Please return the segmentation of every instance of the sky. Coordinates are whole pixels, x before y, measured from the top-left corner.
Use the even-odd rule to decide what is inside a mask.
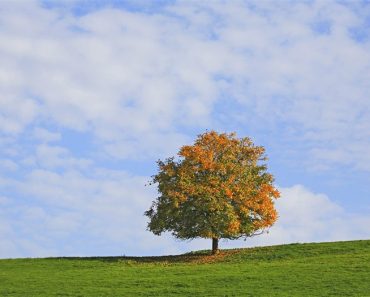
[[[71,1],[2,0],[0,6],[0,258],[61,256],[146,255],[177,254],[211,247],[210,240],[179,241],[168,234],[156,236],[146,230],[147,219],[143,214],[158,195],[156,186],[145,186],[157,169],[156,160],[176,155],[181,145],[192,144],[197,135],[209,130],[221,132],[236,132],[239,137],[250,136],[255,144],[265,146],[269,169],[282,196],[276,203],[279,219],[269,232],[246,240],[220,241],[221,248],[245,247],[288,243],[370,239],[370,1],[194,1]]]

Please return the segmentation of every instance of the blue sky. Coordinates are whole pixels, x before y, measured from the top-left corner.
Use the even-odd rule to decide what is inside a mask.
[[[269,158],[268,165],[282,194],[276,206],[281,217],[269,233],[243,241],[220,242],[223,248],[301,242],[345,240],[370,238],[370,82],[370,2],[364,1],[216,1],[2,1],[0,8],[0,202],[0,257],[116,255],[148,255],[171,254],[211,247],[207,240],[179,241],[168,235],[157,237],[146,231],[146,219],[143,215],[157,195],[155,187],[144,186],[156,171],[156,159],[176,155],[180,146],[191,143],[197,135],[211,129],[221,132],[236,132],[240,136],[250,136],[256,144],[265,146]]]

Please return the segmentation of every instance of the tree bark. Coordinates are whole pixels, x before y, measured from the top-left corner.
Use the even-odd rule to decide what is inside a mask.
[[[218,243],[219,239],[217,238],[212,238],[212,255],[214,255],[218,253],[219,251],[218,247]]]

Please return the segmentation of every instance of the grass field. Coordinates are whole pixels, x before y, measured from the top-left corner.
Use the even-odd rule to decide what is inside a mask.
[[[326,243],[296,244],[236,250],[225,250],[216,256],[210,256],[204,251],[177,256],[155,257],[54,258],[36,259],[18,259],[0,260],[0,296],[139,296],[299,296],[370,296],[370,240]]]

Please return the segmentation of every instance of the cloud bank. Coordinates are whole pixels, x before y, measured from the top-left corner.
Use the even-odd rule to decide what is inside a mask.
[[[369,73],[370,59],[368,37],[358,38],[360,29],[369,25],[357,6],[350,7],[336,2],[288,3],[275,4],[268,2],[247,4],[241,1],[234,1],[232,5],[220,2],[178,2],[163,6],[157,13],[150,13],[113,8],[109,5],[80,16],[59,8],[47,9],[36,3],[18,5],[11,2],[3,5],[1,40],[0,47],[3,59],[1,74],[1,130],[6,133],[19,134],[30,124],[39,125],[51,124],[61,127],[93,134],[107,153],[117,158],[127,158],[139,154],[150,155],[153,150],[167,153],[187,137],[187,129],[203,129],[211,126],[222,127],[223,122],[217,106],[237,104],[243,106],[241,114],[234,106],[232,111],[235,117],[232,128],[242,124],[258,126],[262,130],[288,123],[279,129],[302,143],[314,143],[315,147],[306,146],[307,154],[312,158],[321,162],[348,164],[368,171],[368,161],[363,149],[369,147]]]
[[[189,142],[206,129],[237,132],[242,135],[250,135],[269,148],[282,176],[292,167],[290,175],[299,176],[295,167],[305,168],[300,184],[310,183],[310,187],[297,185],[296,177],[281,184],[283,197],[277,204],[281,215],[280,220],[267,236],[251,239],[249,244],[266,244],[303,241],[339,240],[369,237],[366,196],[369,191],[370,105],[370,72],[369,5],[365,3],[345,3],[333,1],[285,2],[214,1],[210,2],[178,1],[161,3],[157,6],[128,2],[120,6],[108,1],[96,7],[85,2],[69,1],[62,3],[30,1],[26,3],[4,1],[1,8],[0,21],[0,213],[1,257],[26,256],[116,254],[150,254],[183,251],[190,247],[209,246],[201,241],[185,245],[166,237],[159,239],[145,231],[145,220],[142,214],[156,195],[155,190],[143,187],[154,169],[155,159],[174,155],[180,146]],[[312,184],[317,172],[325,172],[339,188],[351,178],[351,196],[343,191],[335,196],[320,194]]]
[[[1,240],[0,257],[83,256],[95,256],[98,250],[100,255],[149,255],[176,254],[196,249],[210,249],[210,240],[181,241],[172,239],[170,235],[155,236],[146,231],[146,219],[142,212],[148,208],[153,197],[153,189],[144,188],[145,178],[134,177],[116,172],[97,171],[94,177],[86,178],[73,171],[62,175],[46,171],[39,171],[34,173],[19,185],[14,185],[24,196],[23,204],[17,205],[10,199],[4,196],[0,198],[1,210]],[[364,239],[368,237],[370,221],[368,216],[348,212],[323,194],[314,193],[299,184],[292,187],[281,189],[282,196],[276,205],[279,215],[279,221],[265,234],[244,240],[230,241],[221,241],[222,248],[227,248],[294,243]],[[38,202],[26,197],[38,197]],[[104,175],[104,179],[97,178]]]

